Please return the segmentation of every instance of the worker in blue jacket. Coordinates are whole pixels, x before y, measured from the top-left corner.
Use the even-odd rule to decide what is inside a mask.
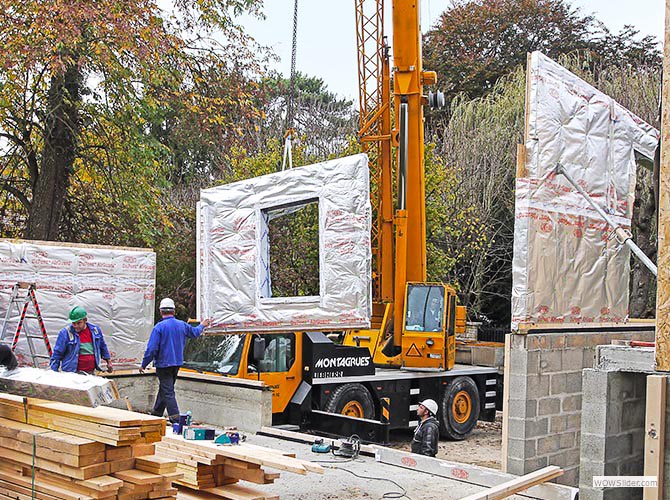
[[[153,360],[159,382],[159,388],[152,414],[156,416],[162,416],[167,408],[170,422],[177,422],[179,418],[179,410],[175,395],[174,386],[180,368],[183,364],[183,358],[186,338],[194,338],[200,336],[205,328],[212,323],[208,320],[204,320],[198,327],[193,327],[174,317],[175,308],[174,300],[165,297],[160,303],[159,307],[162,318],[152,330],[139,371],[142,373]]]
[[[83,307],[77,306],[69,312],[69,319],[71,323],[59,332],[50,361],[50,368],[55,371],[72,372],[81,372],[91,374],[96,370],[102,371],[101,364],[102,359],[106,362],[107,370],[110,374],[113,370],[110,354],[100,327],[87,322],[87,313]]]

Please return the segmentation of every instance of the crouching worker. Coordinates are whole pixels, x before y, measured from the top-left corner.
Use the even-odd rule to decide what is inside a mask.
[[[159,388],[152,414],[161,418],[167,408],[169,418],[172,423],[179,421],[179,410],[175,394],[174,387],[180,367],[183,366],[186,338],[194,338],[200,336],[205,328],[212,323],[208,320],[204,320],[198,327],[192,327],[185,322],[175,318],[175,305],[173,300],[167,297],[160,302],[159,307],[162,319],[156,324],[151,333],[139,371],[142,373],[153,360],[159,382]]]
[[[435,416],[438,410],[438,405],[433,399],[427,399],[419,404],[417,411],[417,415],[420,419],[419,425],[415,431],[411,446],[412,453],[435,457],[437,453],[439,437],[439,424]]]
[[[83,307],[76,306],[69,313],[70,324],[59,332],[50,361],[50,368],[55,371],[72,372],[80,372],[92,374],[97,370],[102,371],[101,362],[105,360],[107,371],[111,373],[113,369],[110,354],[100,327],[87,322],[87,313]]]

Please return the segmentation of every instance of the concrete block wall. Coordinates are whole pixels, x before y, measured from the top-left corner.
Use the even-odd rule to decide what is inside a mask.
[[[646,396],[646,374],[604,371],[600,369],[585,369],[583,373],[583,402],[580,465],[580,500],[607,500],[642,499],[642,489],[622,488],[593,488],[592,476],[609,476],[614,475],[643,476],[644,466],[645,414]]]
[[[506,464],[506,471],[518,475],[523,475],[548,465],[558,465],[566,471],[556,482],[577,487],[579,480],[582,404],[582,369],[594,367],[595,349],[597,345],[607,344],[616,339],[653,340],[653,332],[618,331],[609,333],[581,331],[569,332],[514,334],[506,336],[505,382],[507,395],[503,437],[503,460]]]

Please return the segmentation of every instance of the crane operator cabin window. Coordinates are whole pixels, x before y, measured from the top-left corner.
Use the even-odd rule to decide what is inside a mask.
[[[413,285],[409,284],[408,287],[405,330],[410,331],[439,332],[444,329],[444,287],[439,286]]]

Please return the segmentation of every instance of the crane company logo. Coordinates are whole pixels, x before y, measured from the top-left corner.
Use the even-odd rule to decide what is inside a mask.
[[[369,366],[370,362],[370,357],[349,357],[328,357],[317,360],[314,366],[316,368],[323,368],[327,369],[329,368],[356,367],[362,367]]]

